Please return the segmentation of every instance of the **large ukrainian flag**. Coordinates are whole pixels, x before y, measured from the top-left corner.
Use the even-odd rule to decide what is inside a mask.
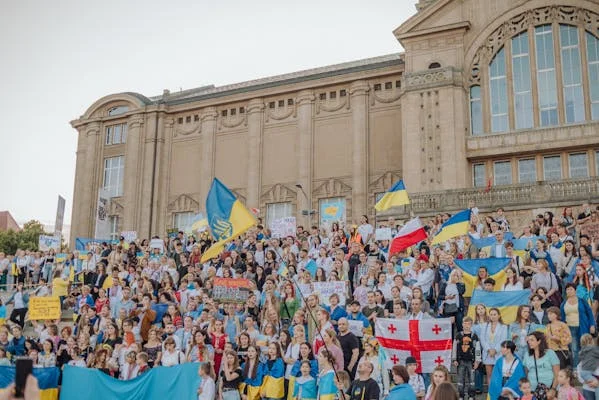
[[[470,208],[459,212],[454,215],[441,226],[441,229],[437,235],[432,239],[432,245],[441,243],[458,236],[466,235],[470,224],[470,217],[471,213]]]
[[[468,311],[468,315],[474,319],[475,317],[475,309],[476,305],[481,304],[486,305],[487,311],[491,308],[495,308],[499,309],[504,324],[510,324],[515,321],[518,306],[522,305],[529,304],[530,290],[511,291],[489,292],[478,289],[473,292]]]
[[[506,274],[504,269],[510,264],[510,258],[484,258],[482,259],[455,259],[454,261],[461,271],[464,281],[466,289],[464,295],[466,297],[471,297],[473,291],[477,284],[478,272],[481,267],[486,269],[490,278],[493,278],[496,282],[495,291],[500,291],[505,283],[506,281]]]
[[[264,380],[263,380],[261,390],[261,396],[264,398],[280,399],[284,398],[284,384],[285,366],[282,359],[280,358],[275,360],[275,361],[271,368],[269,369],[266,363],[262,363]]]
[[[40,400],[58,400],[58,382],[60,371],[58,367],[50,367],[48,368],[33,368],[33,375],[37,378],[40,391]],[[15,381],[16,370],[14,366],[2,366],[0,369],[0,393],[4,392],[5,388]]]
[[[203,262],[219,255],[224,249],[224,244],[242,234],[256,224],[256,220],[249,210],[245,207],[221,181],[215,177],[206,200],[206,208],[209,226],[216,241],[203,255],[201,261]]]
[[[393,207],[403,205],[410,204],[410,201],[403,180],[400,180],[394,184],[375,205],[375,209],[380,212],[387,210]]]

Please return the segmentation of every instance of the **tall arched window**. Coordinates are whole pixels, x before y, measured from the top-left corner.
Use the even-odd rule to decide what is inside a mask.
[[[558,8],[560,12],[570,12],[558,23],[539,19],[533,27],[521,22],[532,20],[520,16],[512,18],[520,29],[508,28],[504,25],[494,32],[485,45],[479,49],[472,68],[471,85],[469,89],[470,100],[471,134],[502,133],[519,130],[582,123],[586,121],[599,121],[599,39],[592,33],[597,31],[582,23],[577,23],[571,16],[584,10],[573,12],[567,8],[561,9],[557,6],[550,6]],[[550,12],[541,15],[555,15]],[[484,47],[491,43],[494,47]]]

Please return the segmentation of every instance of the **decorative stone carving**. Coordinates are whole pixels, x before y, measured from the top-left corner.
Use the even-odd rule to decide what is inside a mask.
[[[188,136],[193,134],[197,134],[201,133],[202,126],[201,119],[200,121],[196,121],[190,124],[190,128],[186,129],[184,129],[182,125],[177,127],[174,131],[174,132],[173,136],[176,137],[180,135],[183,136]]]
[[[280,184],[275,184],[261,195],[261,203],[264,204],[271,203],[292,202],[296,200],[297,196],[297,192],[290,188],[284,185]]]
[[[138,115],[136,115],[130,117],[127,122],[128,124],[128,128],[130,129],[137,128],[143,126],[144,122],[144,118]]]
[[[508,40],[532,26],[554,23],[561,23],[580,26],[599,37],[599,15],[591,11],[573,6],[554,5],[530,10],[524,12],[509,19],[492,32],[482,45],[478,49],[473,58],[468,75],[468,86],[479,85],[481,66],[489,63],[495,55],[504,45]]]
[[[241,125],[247,126],[247,114],[245,113],[243,114],[238,114],[238,116],[234,117],[229,116],[225,117],[220,117],[219,120],[219,130],[223,128],[233,128],[237,127]]]
[[[377,102],[385,104],[390,104],[399,101],[403,93],[400,89],[396,89],[392,91],[381,92],[373,91],[371,93],[371,106],[374,106]],[[382,96],[378,93],[392,93],[388,96]]]
[[[321,183],[313,192],[313,197],[321,198],[334,197],[341,197],[352,194],[352,189],[349,185],[338,179],[332,178]]]
[[[175,212],[199,211],[199,203],[195,200],[188,194],[181,194],[175,199],[170,203],[169,203],[167,207],[168,211]]]
[[[265,114],[265,120],[267,123],[270,119],[277,120],[284,120],[290,117],[296,118],[297,114],[297,110],[294,102],[294,105],[281,108],[277,108],[273,109],[267,108]]]
[[[89,137],[89,136],[98,135],[100,132],[100,123],[98,122],[94,122],[87,124],[85,128],[85,135]]]
[[[345,96],[344,98],[340,98],[334,101],[328,100],[318,100],[316,103],[316,114],[319,114],[321,110],[328,112],[335,112],[340,110],[345,107],[346,111],[350,109],[350,96]]]
[[[115,215],[122,216],[124,211],[124,208],[120,202],[120,201],[115,198],[111,198],[110,201],[108,210],[108,214],[111,215]]]
[[[451,67],[422,71],[404,74],[405,90],[419,90],[427,88],[450,85],[461,85],[461,72]]]
[[[401,171],[392,171],[381,174],[369,184],[369,192],[374,195],[376,193],[386,192],[393,184],[402,178]]]

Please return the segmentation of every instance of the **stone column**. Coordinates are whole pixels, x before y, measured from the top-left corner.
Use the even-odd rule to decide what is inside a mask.
[[[202,148],[201,153],[202,161],[202,167],[200,181],[200,208],[205,214],[205,200],[207,197],[214,175],[214,162],[216,125],[217,112],[215,107],[208,107],[203,110],[202,117],[202,125],[201,132],[202,140],[201,144]]]
[[[144,123],[142,116],[135,115],[129,118],[127,126],[127,132],[125,156],[124,181],[123,193],[124,197],[123,205],[124,209],[124,220],[122,226],[123,230],[138,230],[138,222],[137,213],[140,209],[138,201],[139,195],[140,172],[141,134],[141,130]]]
[[[158,133],[162,128],[164,116],[162,112],[156,109],[147,114],[147,119],[143,133],[140,138],[140,145],[143,145],[140,155],[140,164],[141,168],[139,176],[141,180],[138,200],[140,208],[137,226],[138,237],[150,237],[154,232],[156,217],[158,197],[158,164],[159,160],[158,155],[164,142],[160,140]],[[157,164],[155,169],[154,163]]]
[[[261,188],[261,175],[262,139],[264,115],[264,104],[262,99],[250,99],[247,109],[248,127],[247,185],[247,190],[246,207],[259,207]]]
[[[311,224],[315,222],[310,216],[301,216],[301,210],[313,210],[312,199],[313,156],[313,135],[314,131],[313,118],[314,102],[315,98],[312,90],[304,90],[299,93],[296,101],[297,107],[297,115],[299,135],[298,140],[298,182],[302,187],[304,194],[299,188],[296,195],[297,205],[297,215],[298,221],[303,221],[304,228],[308,229]]]
[[[361,214],[369,214],[367,207],[368,173],[368,154],[369,132],[368,109],[368,98],[369,86],[366,81],[354,81],[350,87],[352,117],[353,155],[352,159],[353,163],[352,176],[352,219],[357,222]]]

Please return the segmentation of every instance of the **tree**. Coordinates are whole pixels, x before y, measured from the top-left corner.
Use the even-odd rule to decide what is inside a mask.
[[[38,251],[39,237],[41,235],[47,234],[44,230],[43,226],[38,220],[32,220],[24,224],[23,229],[19,231],[15,231],[11,229],[0,233],[0,252],[4,252],[5,254],[14,255],[17,249]]]

